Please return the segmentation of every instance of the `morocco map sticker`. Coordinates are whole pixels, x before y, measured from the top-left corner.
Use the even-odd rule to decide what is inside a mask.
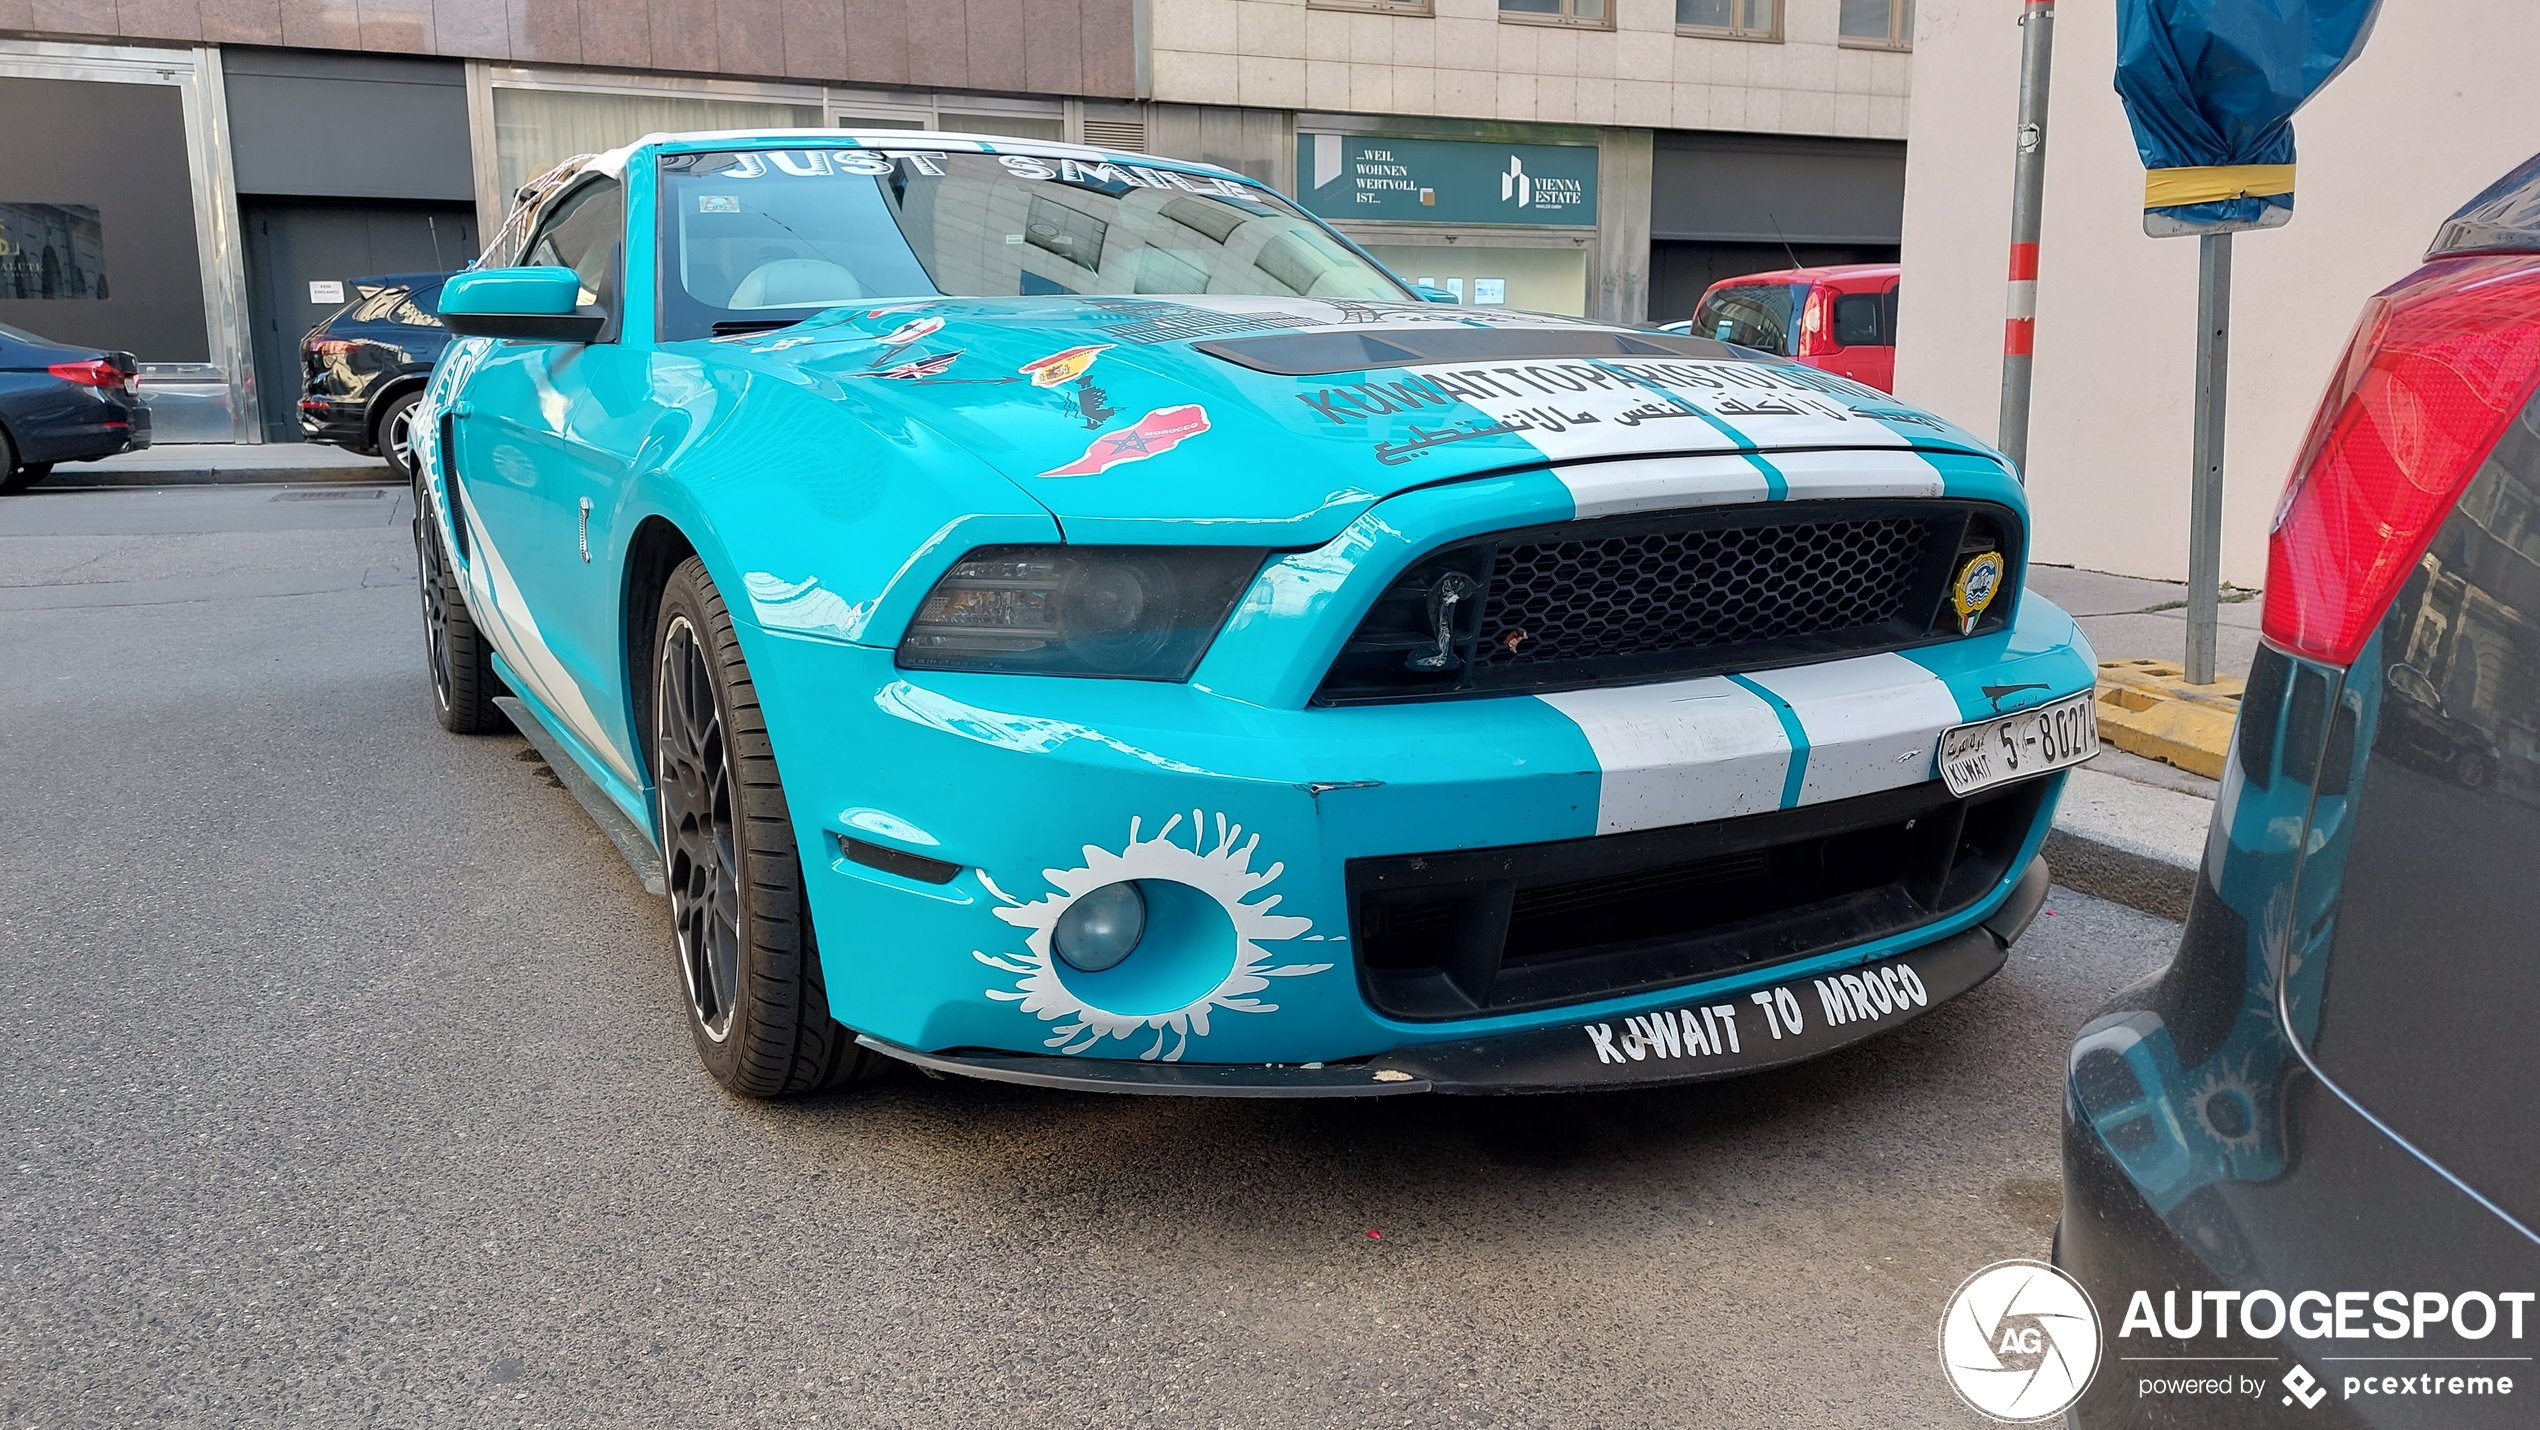
[[[1072,347],[1035,360],[1022,366],[1018,371],[1032,378],[1032,386],[1045,388],[1059,386],[1077,379],[1089,369],[1099,354],[1110,349],[1111,344]]]
[[[1175,447],[1187,439],[1208,431],[1210,426],[1204,407],[1195,404],[1159,409],[1142,416],[1133,426],[1097,437],[1082,456],[1074,462],[1040,473],[1044,477],[1066,477],[1098,474],[1120,464],[1142,460]]]

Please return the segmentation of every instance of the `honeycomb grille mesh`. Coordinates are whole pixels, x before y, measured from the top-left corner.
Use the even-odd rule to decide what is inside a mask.
[[[1921,517],[1685,530],[1501,547],[1493,567],[1475,665],[1496,668],[1798,638],[1883,623],[1899,616],[1912,593],[1932,522]]]

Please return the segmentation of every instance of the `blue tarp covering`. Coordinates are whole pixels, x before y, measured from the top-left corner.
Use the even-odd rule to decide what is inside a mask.
[[[2360,53],[2380,7],[2380,0],[2118,0],[2118,60],[2115,86],[2126,107],[2140,156],[2147,169],[2293,164],[2292,114]],[[2290,192],[2147,209],[2147,230],[2155,214],[2198,229],[2271,225],[2287,220],[2294,196]]]

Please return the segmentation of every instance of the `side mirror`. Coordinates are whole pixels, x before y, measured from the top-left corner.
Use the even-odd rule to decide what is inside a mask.
[[[1463,301],[1454,291],[1441,288],[1415,285],[1414,290],[1423,301],[1432,303],[1459,304]]]
[[[581,282],[571,269],[549,266],[468,270],[455,275],[443,285],[438,307],[444,326],[455,335],[583,344],[593,341],[606,321],[604,313],[580,306]]]

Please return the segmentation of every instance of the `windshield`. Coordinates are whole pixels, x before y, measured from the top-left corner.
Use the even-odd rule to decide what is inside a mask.
[[[1795,355],[1796,309],[1805,286],[1776,283],[1738,286],[1715,290],[1706,295],[1690,326],[1692,334],[1785,356]]]
[[[1414,296],[1321,225],[1266,191],[1230,180],[1110,162],[1008,155],[854,149],[732,150],[664,156],[660,161],[661,337],[669,341],[789,323],[830,307],[886,299],[1055,295],[1235,295],[1412,301]]]

